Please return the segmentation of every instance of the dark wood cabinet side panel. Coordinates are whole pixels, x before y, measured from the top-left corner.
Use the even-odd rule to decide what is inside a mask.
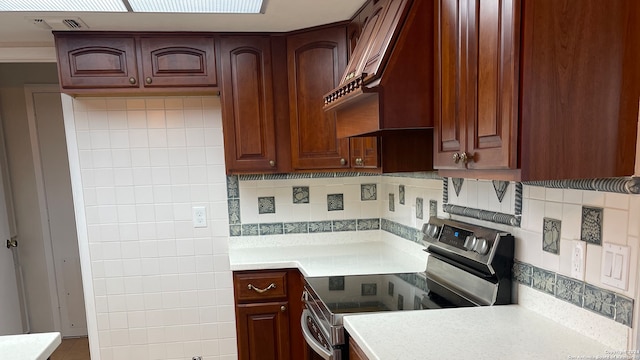
[[[304,282],[304,278],[298,269],[290,269],[288,272],[288,288],[289,310],[289,318],[291,357],[292,360],[303,359],[306,347],[306,343],[302,334],[300,323],[304,306],[302,300]]]
[[[638,26],[638,1],[609,1],[585,0],[578,3],[570,1],[528,1],[524,3],[524,53],[522,77],[522,175],[524,179],[588,178],[633,175],[633,147],[629,141],[622,147],[620,131],[633,132],[637,125],[638,105],[638,71],[629,67],[637,67],[640,44]],[[625,99],[633,99],[634,104],[625,103]]]
[[[288,85],[287,51],[286,36],[274,36],[271,38],[272,54],[273,78],[273,90],[274,112],[276,132],[276,137],[277,167],[279,172],[292,172],[291,147],[290,113],[289,106]]]

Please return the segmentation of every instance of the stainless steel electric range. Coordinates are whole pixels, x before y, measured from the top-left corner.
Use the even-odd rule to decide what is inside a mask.
[[[348,357],[346,333],[342,325],[343,316],[349,314],[382,311],[416,310],[508,304],[511,298],[511,271],[513,260],[514,238],[509,234],[497,230],[456,221],[431,217],[423,227],[423,243],[430,254],[425,272],[414,273],[313,277],[306,277],[303,295],[305,306],[301,320],[303,334],[315,357],[330,360],[343,360]]]

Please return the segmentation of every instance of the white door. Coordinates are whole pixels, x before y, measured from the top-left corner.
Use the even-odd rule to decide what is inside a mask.
[[[0,202],[0,335],[17,334],[23,333],[23,329],[19,297],[13,253],[14,249],[7,249],[5,240],[10,239],[11,235],[8,218],[7,205],[5,194],[5,188],[3,178],[7,175],[5,171],[4,150],[4,140],[3,136],[0,140],[0,171]]]

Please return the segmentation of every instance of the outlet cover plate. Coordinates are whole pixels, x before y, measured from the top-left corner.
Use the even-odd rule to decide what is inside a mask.
[[[192,208],[193,216],[193,224],[194,228],[202,228],[207,227],[206,207],[202,206],[197,206]]]
[[[586,247],[586,242],[579,240],[572,240],[571,266],[571,277],[579,280],[584,281],[585,275],[585,269]]]
[[[627,290],[628,284],[630,249],[628,246],[616,245],[617,244],[604,243],[602,251],[601,276],[601,283],[609,285],[623,290]]]

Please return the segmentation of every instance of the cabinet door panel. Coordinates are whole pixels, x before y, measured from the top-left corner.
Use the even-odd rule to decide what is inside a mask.
[[[227,170],[231,172],[237,170],[272,171],[276,169],[276,151],[273,94],[270,41],[268,37],[228,37],[220,38],[222,90],[223,120],[225,135],[225,153]]]
[[[340,26],[289,36],[287,45],[289,76],[290,119],[291,123],[292,161],[293,169],[331,169],[348,167],[348,159],[349,147],[348,139],[338,139],[336,135],[336,119],[335,112],[327,112],[323,111],[324,101],[323,95],[335,88],[346,65],[347,50],[345,26]]]
[[[381,19],[386,5],[389,0],[380,0],[374,7],[372,12],[363,23],[361,30],[354,48],[351,49],[352,52],[351,57],[352,61],[350,61],[341,80],[340,85],[344,85],[350,82],[354,77],[362,72],[366,58],[366,53],[369,49],[370,43],[375,30],[379,28],[379,22]],[[352,40],[350,35],[350,41]]]
[[[91,88],[138,88],[138,77],[135,42],[133,37],[100,37],[96,38],[74,37],[66,37],[58,35],[56,39],[56,48],[58,53],[61,87],[70,89]]]
[[[518,82],[519,62],[519,0],[471,0],[469,8],[469,24],[476,36],[470,39],[469,49],[473,50],[472,58],[477,59],[477,86],[476,99],[471,92],[468,97],[475,100],[477,112],[468,114],[468,128],[467,151],[475,159],[466,166],[471,169],[508,169],[517,167]]]
[[[465,40],[463,36],[466,29],[466,5],[467,1],[447,0],[437,0],[435,12],[438,16],[435,26],[436,41],[435,82],[435,120],[437,124],[435,136],[434,167],[439,168],[458,168],[459,166],[453,162],[452,157],[453,153],[463,151],[465,108],[465,92],[466,86],[464,72],[468,66],[465,62]]]
[[[141,47],[144,82],[145,87],[194,86],[217,86],[214,45],[213,37],[202,37],[175,37],[141,38]]]
[[[238,356],[240,360],[286,360],[290,359],[289,341],[289,325],[288,302],[283,302],[261,303],[241,305],[237,305],[236,309],[238,334],[243,334],[238,337]],[[282,311],[283,306],[285,310]]]

